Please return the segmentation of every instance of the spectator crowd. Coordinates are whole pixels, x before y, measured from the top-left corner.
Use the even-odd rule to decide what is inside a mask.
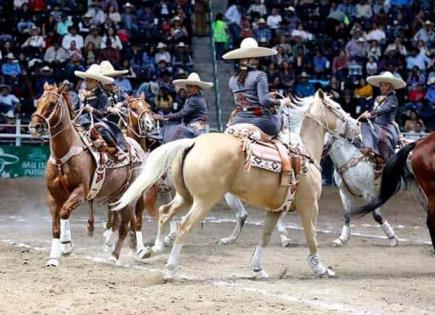
[[[340,1],[318,0],[239,0],[230,2],[225,13],[217,15],[213,25],[214,37],[218,59],[227,50],[238,45],[245,37],[254,37],[260,46],[274,47],[279,54],[270,58],[263,58],[261,66],[267,72],[271,91],[277,91],[305,96],[313,95],[316,89],[320,87],[330,92],[353,117],[357,117],[372,105],[376,91],[366,82],[366,77],[385,71],[389,71],[407,82],[407,88],[398,91],[399,103],[399,111],[397,119],[403,131],[421,133],[435,129],[435,80],[434,63],[435,57],[434,8],[432,0],[413,1],[409,0],[344,0]]]
[[[141,0],[128,2],[115,0],[16,0],[12,1],[0,0],[0,123],[18,116],[27,119],[34,110],[34,100],[42,94],[44,82],[53,83],[69,80],[70,94],[74,106],[78,101],[77,92],[82,83],[73,73],[77,70],[84,71],[92,64],[108,60],[118,69],[128,69],[129,73],[116,79],[116,83],[128,94],[144,92],[148,100],[159,112],[179,110],[185,99],[185,91],[175,91],[172,80],[186,77],[193,68],[191,45],[192,39],[191,2],[184,0],[167,0],[153,1]]]

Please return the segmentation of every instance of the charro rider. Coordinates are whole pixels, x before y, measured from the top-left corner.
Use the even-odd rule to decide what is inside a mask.
[[[126,102],[127,96],[125,92],[121,90],[121,89],[116,83],[112,82],[113,83],[103,84],[102,86],[104,90],[108,97],[108,112],[107,119],[116,123],[119,121],[119,117],[116,113],[111,114],[112,110],[118,110],[125,111],[127,106]],[[113,78],[122,75],[127,74],[129,70],[115,70],[113,66],[109,61],[105,60],[100,63],[101,70],[103,75]]]
[[[173,83],[176,87],[186,89],[187,99],[182,109],[178,112],[165,115],[154,115],[155,119],[179,120],[182,119],[183,123],[167,129],[163,135],[164,139],[162,140],[165,142],[183,138],[193,138],[203,133],[207,132],[207,124],[208,116],[207,103],[202,93],[202,89],[208,89],[214,85],[210,82],[201,81],[201,80],[198,74],[193,72],[189,75],[187,79],[182,79],[174,80]]]
[[[85,88],[79,91],[79,100],[81,112],[80,116],[77,118],[77,122],[87,130],[91,129],[92,122],[97,123],[96,128],[99,132],[106,143],[111,147],[115,147],[118,151],[117,158],[121,159],[125,158],[128,147],[124,137],[118,126],[114,123],[104,119],[108,105],[108,98],[101,85],[109,84],[113,82],[113,78],[102,75],[101,68],[98,64],[93,64],[85,72],[79,71],[74,72],[75,75],[85,80]]]
[[[229,86],[234,96],[236,107],[235,113],[232,117],[231,125],[235,124],[246,123],[254,125],[259,128],[269,136],[276,137],[281,129],[282,123],[281,118],[276,113],[276,107],[282,105],[290,106],[290,101],[288,98],[279,100],[273,98],[269,93],[267,75],[266,73],[257,69],[259,64],[259,58],[278,54],[276,50],[262,47],[258,47],[257,41],[252,38],[246,38],[241,43],[240,48],[230,51],[223,56],[223,59],[237,61],[236,68],[236,73],[230,79]]]
[[[381,95],[376,98],[373,109],[369,112],[366,112],[361,115],[361,119],[367,120],[361,126],[363,146],[373,151],[377,156],[378,163],[385,162],[393,155],[400,136],[399,131],[394,122],[398,105],[398,99],[394,90],[404,88],[407,84],[401,79],[396,77],[390,72],[384,72],[379,75],[371,76],[366,79],[373,86],[379,87]]]

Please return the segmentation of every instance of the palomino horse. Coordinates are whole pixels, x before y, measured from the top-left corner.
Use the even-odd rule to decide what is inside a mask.
[[[347,243],[351,235],[350,224],[350,213],[353,202],[361,198],[368,202],[374,200],[378,194],[379,182],[376,178],[375,171],[372,163],[366,158],[363,155],[353,142],[355,135],[349,134],[349,130],[345,130],[336,134],[331,134],[327,136],[327,142],[324,155],[329,154],[335,167],[334,174],[335,182],[339,188],[340,197],[344,208],[344,223],[341,235],[331,243],[336,246],[342,246]],[[372,213],[375,220],[380,226],[390,241],[389,246],[398,246],[398,239],[391,226],[381,215],[380,207]],[[346,119],[352,119],[350,116]]]
[[[426,137],[413,143],[408,144],[391,157],[385,166],[383,171],[381,184],[378,197],[370,203],[364,206],[351,211],[351,215],[356,217],[364,215],[372,211],[379,207],[389,200],[393,195],[402,189],[406,189],[408,180],[411,174],[415,179],[419,195],[420,202],[427,211],[427,225],[435,251],[435,164],[434,160],[435,152],[435,132],[433,132]]]
[[[190,207],[189,211],[182,219],[179,230],[166,266],[166,278],[173,279],[181,251],[186,239],[194,227],[200,224],[214,204],[221,200],[226,192],[230,192],[253,205],[267,209],[275,209],[281,206],[287,195],[287,189],[280,185],[280,175],[257,168],[246,171],[245,166],[246,155],[241,149],[240,139],[227,134],[206,134],[194,139],[184,139],[168,143],[158,148],[150,154],[141,174],[118,201],[114,210],[121,209],[141,194],[143,190],[155,183],[166,170],[172,166],[176,195],[170,204],[160,207],[159,233],[154,252],[160,252],[163,248],[163,234],[169,219],[178,212]],[[304,118],[302,139],[312,162],[307,165],[308,171],[300,180],[292,205],[300,214],[310,254],[308,260],[313,273],[318,276],[332,276],[335,272],[323,266],[317,253],[316,222],[318,211],[318,201],[322,187],[319,163],[322,151],[325,132],[338,129],[344,124],[346,115],[339,105],[328,98],[321,90],[315,94],[315,101],[307,113],[307,119]],[[251,263],[255,278],[263,278],[268,276],[261,266],[263,250],[270,240],[272,232],[282,212],[267,211],[263,228],[262,240],[255,250]]]
[[[126,135],[139,143],[144,152],[148,152],[148,146],[149,140],[148,136],[154,127],[154,120],[152,116],[152,112],[149,105],[146,101],[143,93],[137,98],[128,96],[127,103],[127,112],[125,113],[118,109],[112,109],[113,113],[117,114],[126,130]],[[137,258],[142,258],[144,250],[143,242],[142,229],[143,214],[144,208],[136,207],[134,216],[131,221],[130,225],[132,233],[129,233],[129,240],[131,247],[141,249],[136,252]],[[117,213],[108,209],[107,217],[107,221],[105,225],[106,230],[103,235],[105,237],[104,246],[105,250],[112,249],[115,239],[115,232],[118,228],[118,218]],[[155,185],[146,190],[144,198],[144,204],[149,214],[153,217],[158,217],[158,209],[156,205],[158,189]]]
[[[52,217],[52,241],[50,254],[47,266],[58,266],[61,255],[69,255],[73,250],[69,220],[72,211],[86,200],[91,187],[91,180],[96,168],[96,164],[80,136],[73,123],[74,114],[70,105],[68,95],[63,93],[64,85],[57,86],[45,83],[44,92],[37,102],[37,107],[29,127],[33,136],[41,136],[45,131],[49,132],[51,157],[47,164],[45,179],[48,190],[47,196],[49,209]],[[98,195],[98,200],[116,201],[117,196],[125,190],[131,179],[135,179],[139,173],[140,162],[122,167],[106,170],[106,179]],[[144,208],[144,203],[142,196],[134,198],[120,210],[121,218],[118,241],[111,255],[115,260],[119,258],[121,248],[128,231],[128,227],[132,214],[132,210],[137,207]],[[139,145],[133,139],[127,139],[130,145],[134,147],[144,161],[145,155]],[[89,223],[93,224],[92,206]]]

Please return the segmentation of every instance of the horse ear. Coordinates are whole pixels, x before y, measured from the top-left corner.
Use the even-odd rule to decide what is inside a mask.
[[[61,93],[62,93],[65,88],[66,87],[68,83],[67,81],[64,81],[60,83],[58,88],[58,92]]]
[[[319,88],[318,93],[319,97],[323,100],[325,99],[325,95],[323,91],[320,89]]]
[[[144,92],[141,92],[140,96],[141,100],[145,101],[143,100],[145,100],[145,96]]]
[[[43,85],[44,90],[48,90],[50,88],[50,84],[46,81],[44,84],[44,87]]]

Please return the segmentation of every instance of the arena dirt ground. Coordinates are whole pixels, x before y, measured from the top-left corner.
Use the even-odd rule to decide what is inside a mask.
[[[72,234],[75,248],[72,256],[62,258],[60,268],[45,269],[50,243],[50,219],[46,207],[43,181],[25,179],[11,180],[1,179],[0,188],[0,314],[223,314],[435,314],[435,257],[429,244],[429,237],[425,224],[425,214],[420,208],[411,193],[403,193],[394,199],[384,210],[385,217],[392,223],[401,240],[399,247],[390,248],[382,232],[369,216],[353,222],[353,237],[345,248],[330,247],[330,241],[338,236],[342,217],[341,205],[335,188],[325,188],[322,195],[318,225],[319,253],[324,264],[332,267],[339,277],[332,279],[317,279],[312,276],[307,263],[307,250],[297,214],[289,214],[285,219],[294,245],[290,248],[281,248],[277,232],[264,256],[264,266],[273,279],[266,281],[252,281],[249,263],[253,249],[260,236],[263,213],[257,209],[250,211],[249,222],[237,244],[226,247],[216,245],[217,241],[231,232],[234,216],[224,205],[214,208],[202,229],[196,230],[183,250],[177,281],[165,284],[162,276],[167,254],[156,257],[149,262],[137,263],[126,246],[122,253],[121,266],[105,263],[107,254],[102,251],[104,208],[100,207],[97,212],[97,229],[94,237],[88,237],[85,231],[86,209],[82,207],[74,212],[72,219]],[[156,228],[156,222],[148,219],[143,228],[145,240],[152,241]]]

